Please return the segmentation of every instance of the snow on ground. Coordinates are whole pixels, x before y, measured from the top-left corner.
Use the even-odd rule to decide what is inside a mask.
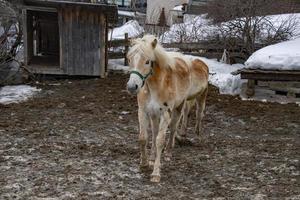
[[[18,85],[16,86],[5,86],[1,88],[0,89],[0,104],[4,104],[17,103],[28,100],[28,99],[32,97],[36,94],[42,90],[35,87],[33,87],[26,85]]]
[[[244,81],[245,80],[241,80],[240,75],[235,76],[230,73],[233,72],[244,67],[244,65],[242,64],[236,64],[232,65],[221,63],[214,59],[209,59],[202,57],[189,56],[193,59],[197,58],[201,60],[206,63],[209,68],[209,74],[210,72],[209,80],[210,84],[214,85],[214,86],[218,87],[221,94],[238,95],[241,91],[241,87]]]
[[[110,41],[112,37],[113,40],[118,39],[124,39],[125,33],[128,33],[129,38],[136,37],[142,34],[144,31],[143,26],[142,28],[136,20],[131,20],[129,21],[123,25],[124,26],[114,28],[112,32],[110,31],[109,36],[108,36]],[[112,33],[112,36],[111,34]]]
[[[251,54],[250,58],[245,62],[246,68],[262,69],[265,69],[270,70],[268,69],[277,70],[300,70],[300,38],[280,43],[277,44],[268,46],[257,51],[252,55]]]
[[[247,83],[246,82],[242,84],[242,90],[240,94],[240,98],[245,101],[252,101],[271,102],[276,102],[282,104],[295,103],[300,106],[300,99],[298,98],[282,95],[275,94],[275,91],[272,90],[267,87],[256,87],[255,90],[255,94],[254,96],[249,98],[245,93]]]
[[[121,72],[127,73],[129,72],[129,68],[128,66],[124,66],[124,59],[110,59],[108,62],[108,70],[111,71],[123,71]]]

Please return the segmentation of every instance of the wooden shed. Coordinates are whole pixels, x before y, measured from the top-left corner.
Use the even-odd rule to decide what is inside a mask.
[[[26,67],[34,73],[47,74],[96,76],[105,77],[107,69],[107,36],[108,24],[116,22],[117,18],[117,9],[116,5],[97,4],[67,1],[41,0],[25,0],[25,6],[23,10],[24,53],[24,62]]]

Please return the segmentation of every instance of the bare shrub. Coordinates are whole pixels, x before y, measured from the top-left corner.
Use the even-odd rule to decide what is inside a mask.
[[[281,15],[273,16],[269,14],[289,12],[291,1],[269,0],[213,0],[207,5],[208,16],[212,18],[217,25],[219,30],[218,37],[227,49],[229,44],[234,44],[236,48],[240,48],[246,58],[252,54],[256,50],[260,47],[287,40],[298,35],[299,25],[299,20],[296,15]]]

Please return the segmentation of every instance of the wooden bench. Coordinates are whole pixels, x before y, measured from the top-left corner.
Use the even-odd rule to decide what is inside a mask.
[[[252,69],[242,69],[231,73],[234,75],[238,75],[239,74],[241,75],[241,79],[247,79],[248,81],[247,86],[246,95],[250,97],[254,95],[255,93],[255,85],[256,85],[258,81],[287,81],[300,82],[300,70],[272,70]]]

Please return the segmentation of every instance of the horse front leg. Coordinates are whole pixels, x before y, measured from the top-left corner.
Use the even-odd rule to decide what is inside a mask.
[[[149,165],[151,168],[154,164],[155,159],[156,155],[156,140],[159,128],[159,117],[155,115],[151,116],[151,122],[152,136],[152,140],[150,156],[149,161]]]
[[[139,139],[138,137],[140,148],[140,154],[141,152],[140,159],[140,165],[141,169],[148,167],[148,163],[147,148],[148,138],[148,134],[147,130],[149,126],[149,118],[143,109],[139,109],[138,113],[140,133],[139,131]]]
[[[154,168],[152,173],[151,176],[151,182],[160,182],[160,172],[161,160],[161,156],[165,141],[166,133],[166,131],[170,122],[170,113],[168,112],[164,112],[161,117],[160,122],[158,134],[156,138],[156,156],[154,164]]]

